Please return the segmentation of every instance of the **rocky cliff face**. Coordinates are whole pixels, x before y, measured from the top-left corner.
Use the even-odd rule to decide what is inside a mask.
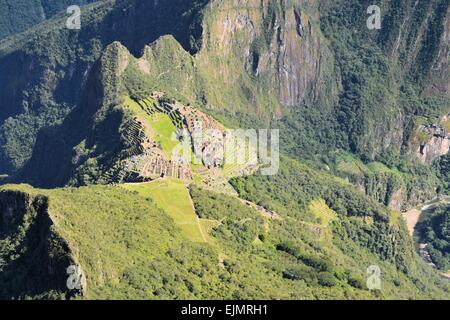
[[[418,151],[418,155],[420,159],[423,163],[430,164],[436,159],[448,153],[450,149],[450,138],[447,136],[434,135],[426,144],[420,146]]]
[[[258,89],[277,98],[276,101],[283,106],[299,106],[307,102],[313,102],[321,93],[322,88],[333,67],[333,58],[319,27],[318,22],[318,4],[314,1],[282,1],[266,0],[262,1],[252,0],[242,0],[238,1],[211,1],[205,13],[203,40],[203,46],[198,59],[199,63],[208,64],[218,61],[224,62],[236,59],[237,65],[224,64],[220,71],[214,74],[215,81],[229,84],[238,77],[240,69],[245,69],[247,75],[260,81],[261,85]]]
[[[450,76],[450,3],[446,1],[420,1],[404,0],[397,3],[389,1],[384,1],[385,10],[390,12],[383,22],[384,28],[392,28],[389,33],[381,33],[378,40],[388,50],[390,58],[396,59],[401,66],[402,73],[412,78],[423,85],[423,96],[446,97],[441,110],[441,114],[449,111]],[[416,126],[419,135],[428,137],[426,141],[421,141],[419,147],[410,140],[404,142],[410,144],[410,152],[414,153],[424,164],[431,164],[435,159],[448,153],[449,149],[448,132],[443,126],[448,117],[444,117],[443,121]],[[404,112],[406,121],[399,123],[399,127],[405,128],[410,115]],[[391,10],[397,5],[401,10]]]
[[[442,8],[440,13],[444,20],[443,25],[441,32],[440,41],[435,54],[435,59],[432,66],[430,76],[431,84],[429,87],[429,92],[435,91],[447,94],[450,94],[450,83],[449,79],[450,71],[450,7],[447,0],[447,12],[445,12],[445,0],[442,3]]]
[[[420,124],[415,131],[412,139],[410,148],[415,149],[414,155],[423,163],[429,165],[433,163],[433,161],[449,153],[450,149],[450,125],[449,127],[450,120],[448,115],[441,119],[441,121],[436,124]]]
[[[383,20],[382,31],[388,28],[389,32],[380,32],[377,41],[385,48],[392,59],[398,59],[402,66],[402,73],[409,74],[421,80],[427,79],[427,93],[438,92],[449,93],[449,67],[450,59],[449,55],[450,11],[449,2],[445,0],[431,1],[422,1],[410,0],[392,1],[384,0],[381,5],[383,9]]]

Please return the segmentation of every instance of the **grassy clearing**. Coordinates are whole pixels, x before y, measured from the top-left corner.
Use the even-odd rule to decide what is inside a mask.
[[[328,206],[323,199],[318,199],[314,200],[310,203],[309,208],[314,215],[319,219],[320,223],[324,226],[328,226],[332,221],[337,219],[337,215],[336,212],[329,208]]]
[[[397,211],[391,211],[391,213],[389,217],[389,223],[390,227],[399,226],[399,225],[403,220],[403,218],[401,212]]]
[[[357,238],[350,240],[342,228],[360,229],[362,224],[356,219],[348,219],[339,213],[339,222],[334,227],[341,229],[332,234],[331,228],[321,227],[326,231],[325,237],[318,240],[314,224],[297,219],[273,220],[269,233],[264,226],[265,221],[258,212],[234,198],[194,188],[191,193],[200,217],[200,227],[187,229],[185,224],[176,223],[181,220],[189,221],[195,217],[186,188],[183,184],[172,180],[162,180],[151,183],[120,186],[92,186],[75,189],[38,190],[25,186],[6,186],[5,189],[18,189],[34,194],[48,195],[50,200],[50,211],[58,232],[70,243],[74,253],[87,276],[87,299],[314,299],[341,299],[378,298],[364,287],[363,277],[368,264],[375,263],[382,268],[384,277],[382,298],[442,297],[444,293],[436,288],[431,291],[427,285],[439,279],[431,277],[431,269],[426,269],[427,273],[420,272],[414,279],[423,279],[424,286],[419,290],[406,273],[398,272],[391,262],[372,254],[366,242],[359,243]],[[210,243],[189,241],[186,235],[194,229],[200,239],[200,228],[207,232],[214,229],[206,238]],[[363,226],[371,233],[365,233],[365,239],[370,235],[376,242],[383,241],[383,229],[376,229],[374,224]],[[320,216],[329,211],[319,197],[315,195],[312,206]],[[280,252],[279,244],[286,244],[287,252]],[[397,247],[397,253],[403,255],[404,249]],[[314,267],[319,267],[327,271],[318,272]],[[297,278],[286,278],[287,272]],[[298,192],[293,199],[298,202]],[[393,285],[395,279],[400,285]]]
[[[144,118],[149,116],[149,114],[144,111],[137,102],[130,98],[131,97],[126,96],[125,98],[124,96],[124,105],[125,107],[130,109],[136,116]]]
[[[166,155],[170,157],[172,154],[172,150],[180,143],[174,137],[173,135],[176,129],[176,128],[169,116],[165,114],[161,113],[157,113],[150,118],[149,124],[154,131],[154,138],[156,142],[160,145],[162,150],[164,151]]]
[[[343,154],[338,156],[336,160],[337,164],[337,171],[344,174],[351,175],[357,177],[363,177],[364,175],[368,175],[376,173],[386,173],[395,175],[401,177],[402,173],[396,169],[392,169],[380,162],[372,162],[365,164],[359,159],[353,155],[348,153]]]
[[[352,155],[348,153],[344,153],[340,155],[339,155],[336,160],[337,164],[337,168],[336,168],[339,173],[344,173],[342,174],[358,177],[364,176],[364,174],[368,171],[366,167],[361,160]]]
[[[384,164],[379,162],[372,162],[368,164],[367,163],[367,168],[371,170],[371,172],[376,173],[384,173],[393,175],[399,177],[397,178],[402,178],[405,174],[394,168],[390,168]]]
[[[445,121],[443,123],[443,127],[446,132],[450,132],[450,117]]]
[[[206,240],[199,225],[198,218],[194,210],[187,187],[183,182],[171,179],[161,180],[148,183],[134,184],[127,184],[122,186],[128,190],[138,192],[141,196],[152,199],[156,203],[158,207],[162,209],[174,220],[176,225],[182,229],[184,235],[193,241],[199,242],[203,242]]]

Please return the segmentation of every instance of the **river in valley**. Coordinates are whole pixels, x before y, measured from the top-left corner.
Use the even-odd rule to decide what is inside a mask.
[[[405,220],[407,225],[408,231],[416,243],[417,245],[420,256],[432,267],[436,268],[426,248],[428,244],[421,243],[416,229],[418,223],[422,220],[425,215],[432,213],[435,209],[442,205],[450,205],[450,196],[446,195],[442,195],[438,197],[417,207],[413,208],[406,212],[402,214]],[[444,277],[450,280],[450,272],[446,273],[441,273],[443,277]]]

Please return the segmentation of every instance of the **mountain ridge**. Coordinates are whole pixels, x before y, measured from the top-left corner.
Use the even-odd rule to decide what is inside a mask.
[[[44,195],[58,233],[70,246],[88,281],[83,298],[222,299],[373,298],[389,299],[448,298],[448,284],[419,257],[400,212],[450,191],[448,143],[450,135],[449,117],[449,1],[379,0],[384,15],[382,31],[367,30],[366,23],[369,1],[181,0],[160,1],[106,0],[83,7],[83,28],[78,31],[65,29],[63,13],[0,43],[0,166],[1,182],[32,184],[0,187],[0,212],[7,217],[9,196],[19,189],[22,198]],[[196,123],[221,135],[229,128],[280,128],[280,161],[278,174],[271,176],[261,174],[259,166],[226,165],[216,161],[216,146],[224,143],[213,137],[199,143],[195,135]],[[363,279],[367,276],[367,267],[375,264],[383,268],[383,290],[369,290]],[[171,158],[176,145],[186,143],[190,154],[199,150],[209,154],[198,163]],[[3,291],[4,297],[41,297],[25,285]],[[16,252],[0,234],[0,261]],[[63,286],[45,289],[44,297],[60,298],[69,293]],[[33,269],[34,262],[24,259],[24,269]],[[0,274],[11,266],[8,259],[0,267]],[[33,274],[23,273],[17,280],[33,279]],[[31,226],[25,220],[18,223],[23,230]],[[17,248],[26,251],[27,242]],[[8,223],[2,218],[0,227]]]
[[[318,140],[319,144],[332,144],[333,148],[348,149],[366,159],[373,160],[385,152],[404,153],[415,150],[419,146],[409,144],[412,118],[423,115],[433,124],[448,111],[443,107],[448,103],[447,70],[445,38],[448,34],[439,23],[443,23],[448,15],[440,15],[435,30],[440,37],[432,45],[434,54],[433,70],[441,76],[434,82],[445,86],[430,97],[413,92],[417,89],[408,79],[401,87],[394,85],[398,76],[390,75],[389,84],[377,83],[382,74],[397,72],[396,61],[391,67],[378,48],[378,42],[389,48],[391,40],[376,40],[376,33],[370,34],[365,48],[378,59],[380,67],[354,79],[362,87],[350,95],[341,93],[351,81],[351,65],[343,67],[342,62],[336,63],[336,57],[341,61],[356,60],[358,70],[364,68],[367,52],[362,51],[354,56],[343,56],[332,48],[334,42],[341,42],[345,37],[330,41],[336,28],[360,28],[364,21],[364,14],[357,15],[362,18],[350,26],[329,24],[335,17],[324,14],[318,20],[318,9],[324,7],[305,1],[295,5],[266,1],[261,5],[253,1],[244,1],[227,17],[227,3],[193,2],[180,7],[180,15],[185,9],[189,14],[175,24],[172,31],[161,28],[156,18],[149,38],[143,39],[123,33],[114,40],[106,30],[111,26],[110,20],[126,22],[128,16],[112,17],[114,11],[133,10],[137,16],[151,7],[151,3],[135,3],[131,1],[118,1],[114,7],[101,2],[95,5],[96,16],[106,15],[99,34],[92,38],[89,29],[98,25],[89,14],[84,15],[87,26],[78,35],[80,41],[85,36],[91,45],[74,49],[86,53],[84,59],[63,57],[54,53],[32,58],[22,52],[22,63],[8,55],[2,57],[2,67],[5,71],[0,96],[4,101],[10,101],[0,116],[1,121],[12,116],[2,127],[2,166],[8,169],[6,173],[19,169],[30,156],[35,136],[40,127],[60,121],[79,101],[82,83],[86,81],[85,73],[111,40],[121,41],[136,56],[140,55],[144,47],[165,34],[179,34],[178,39],[185,49],[194,53],[198,49],[197,62],[208,81],[202,85],[204,105],[219,114],[240,112],[246,114],[256,111],[260,116],[270,109],[276,119],[290,116],[292,105],[297,109],[306,105],[320,110],[340,131],[334,141]],[[9,127],[18,126],[18,131],[30,126],[30,122],[34,127],[18,147],[9,134]],[[32,65],[43,65],[35,75],[11,81],[12,70],[21,70]],[[352,15],[352,9],[362,12],[363,4],[356,5],[347,0],[349,5],[335,4],[333,8],[348,8],[338,15]],[[445,2],[438,1],[431,6],[426,6],[429,17],[436,10],[445,8]],[[60,41],[72,33],[62,30],[46,38]],[[42,48],[36,47],[36,38],[27,42],[33,45],[24,52],[41,52]],[[135,20],[132,25],[138,35],[144,24]],[[22,83],[21,90],[11,90],[10,83]],[[35,91],[39,93],[31,100],[24,94]],[[366,112],[359,113],[351,108],[351,103]],[[52,47],[51,40],[43,40],[47,49]],[[427,37],[422,25],[419,39]],[[376,102],[364,97],[381,96]],[[35,87],[36,80],[47,84]],[[56,84],[61,90],[48,90]],[[218,70],[226,70],[227,78],[222,75]],[[404,18],[408,20],[420,7]],[[401,6],[408,6],[409,1],[404,0]],[[253,8],[247,14],[244,6]],[[66,86],[77,89],[66,92]],[[165,9],[161,8],[161,17],[165,15]],[[351,46],[362,46],[359,41]],[[220,30],[227,25],[232,29]],[[265,34],[261,28],[266,28],[269,33]],[[395,50],[387,49],[395,56]],[[4,42],[5,49],[11,46]],[[376,136],[383,138],[377,142]]]

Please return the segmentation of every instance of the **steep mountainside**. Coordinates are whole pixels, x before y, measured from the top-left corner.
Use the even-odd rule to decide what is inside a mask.
[[[55,276],[38,292],[35,280],[45,280],[47,273],[33,273],[48,265],[47,255],[27,257],[32,245],[41,247],[41,243],[21,241],[11,248],[9,240],[0,240],[1,274],[3,283],[14,282],[16,286],[2,286],[2,296],[6,298],[61,298],[75,294],[55,279],[70,278],[65,269],[69,265],[81,266],[83,283],[80,298],[91,299],[407,299],[448,299],[450,287],[415,252],[413,243],[400,216],[390,212],[343,181],[313,171],[295,161],[285,159],[282,171],[275,177],[259,176],[233,179],[232,183],[246,201],[238,197],[208,191],[198,186],[191,186],[190,191],[182,181],[165,179],[145,183],[46,190],[39,190],[26,186],[3,186],[0,195],[1,211],[5,218],[1,222],[2,228],[13,220],[23,229],[48,234],[48,225],[38,224],[37,219],[21,219],[18,208],[26,207],[25,199],[48,197],[48,210],[43,211],[53,224],[52,232],[68,244],[62,251],[50,251],[52,265],[59,261],[58,268],[51,269]],[[369,290],[366,283],[367,267],[376,264],[382,271],[382,290]],[[14,263],[20,264],[26,271],[12,274],[5,272],[14,267]],[[35,233],[30,231],[24,234],[35,240]],[[64,251],[72,258],[63,261]],[[14,210],[6,217],[8,206]],[[291,192],[283,194],[287,186]],[[259,201],[259,207],[250,201]],[[14,262],[8,257],[18,257]]]
[[[76,263],[68,243],[55,232],[53,222],[48,212],[48,198],[41,195],[32,195],[18,191],[1,190],[0,195],[1,216],[0,223],[0,281],[1,285],[0,294],[0,299],[10,299],[15,297],[30,298],[63,298],[62,292],[66,292],[66,298],[76,293],[66,289],[67,280],[66,268]]]
[[[203,3],[196,0],[188,1],[174,0],[161,2],[153,1],[122,0],[117,1],[100,1],[83,14],[83,28],[79,31],[65,29],[66,18],[60,18],[43,23],[33,30],[9,39],[0,44],[0,87],[0,100],[3,101],[0,110],[1,132],[0,136],[1,145],[0,166],[5,173],[18,170],[30,156],[37,133],[41,127],[60,122],[71,108],[80,103],[81,98],[81,89],[85,85],[89,71],[106,46],[116,40],[123,42],[132,52],[137,53],[141,51],[144,45],[150,43],[163,34],[174,34],[180,43],[187,48],[192,48],[196,44],[191,42],[190,35],[198,32],[195,21],[197,3]],[[148,19],[148,12],[152,12],[152,19]]]
[[[99,4],[86,11],[83,30],[76,32],[64,29],[62,20],[51,21],[31,33],[39,35],[45,27],[46,39],[4,42],[0,64],[5,70],[0,91],[8,105],[1,109],[5,120],[0,129],[1,152],[0,157],[4,174],[21,169],[31,156],[38,131],[43,126],[60,123],[70,109],[78,107],[63,123],[69,132],[58,134],[41,132],[42,137],[52,136],[63,140],[72,135],[79,135],[75,144],[46,144],[46,150],[38,142],[34,154],[50,155],[49,145],[60,155],[59,145],[73,148],[83,141],[87,131],[81,130],[95,119],[82,120],[87,109],[92,113],[106,104],[121,105],[120,97],[111,97],[111,101],[103,102],[97,93],[108,90],[99,87],[109,85],[126,87],[127,94],[139,99],[147,98],[153,90],[167,93],[169,97],[207,111],[231,126],[269,126],[281,128],[282,149],[295,158],[317,160],[326,167],[338,166],[341,160],[332,153],[338,148],[353,152],[365,162],[376,160],[401,173],[393,186],[389,187],[384,171],[356,178],[345,170],[335,170],[336,174],[346,176],[386,204],[398,208],[415,204],[436,194],[440,184],[432,171],[417,162],[429,163],[448,152],[449,140],[445,114],[449,111],[447,87],[441,85],[448,82],[448,40],[448,2],[441,1],[415,6],[407,1],[383,4],[388,16],[383,20],[388,34],[366,29],[365,3],[346,0],[337,3],[257,1],[242,1],[238,4],[226,1],[192,1],[177,5],[170,24],[163,19],[175,3],[137,2],[125,0]],[[108,55],[103,48],[116,39],[142,63],[138,67],[128,66],[124,83],[96,83],[98,68],[94,63],[101,55]],[[70,180],[70,162],[59,160],[73,158],[69,149],[63,158],[54,157],[55,165],[42,166],[53,162],[34,156],[21,175],[33,183],[61,185]],[[109,150],[107,167],[112,167],[116,160],[111,160],[120,149],[118,142],[107,144],[115,147],[116,151]],[[165,34],[172,34],[176,41],[161,40],[152,44],[150,50],[143,47]],[[60,172],[50,178],[43,167]],[[413,44],[402,34],[417,34]],[[144,14],[151,9],[156,17],[150,20]],[[11,70],[29,70],[30,65],[37,71],[17,73]],[[406,7],[405,16],[395,13]]]
[[[0,0],[0,40],[4,38],[26,30],[31,27],[53,16],[62,11],[64,11],[71,5],[81,5],[93,2],[97,0]]]
[[[51,21],[25,35],[2,43],[0,50],[0,97],[2,102],[0,139],[2,147],[0,160],[4,173],[11,173],[22,167],[30,156],[37,132],[42,126],[60,122],[67,112],[81,102],[81,87],[86,84],[88,72],[105,47],[115,40],[119,41],[136,56],[141,56],[143,46],[166,34],[172,34],[188,52],[195,53],[197,71],[202,77],[202,83],[193,83],[189,95],[214,113],[233,120],[237,113],[247,124],[256,120],[288,122],[287,129],[296,126],[300,133],[287,133],[292,143],[285,146],[292,155],[310,157],[320,150],[343,148],[356,153],[365,159],[373,160],[381,155],[397,155],[401,152],[421,155],[426,143],[434,144],[433,140],[415,139],[418,118],[427,125],[439,123],[439,119],[448,112],[448,16],[449,4],[446,0],[384,2],[385,26],[380,32],[368,30],[365,26],[367,2],[345,0],[334,2],[299,1],[295,2],[261,1],[180,1],[173,0],[164,2],[119,0],[101,2],[85,12],[83,29],[78,32],[64,29],[64,19]],[[297,126],[313,117],[320,112],[320,120],[306,126]],[[151,10],[152,20],[146,17]]]
[[[14,266],[16,255],[26,270],[18,276],[18,287],[7,287],[2,294],[7,297],[55,297],[71,295],[59,282],[39,283],[37,292],[27,287],[25,279],[34,282],[33,263],[27,254],[34,225],[42,236],[36,245],[45,265],[56,263],[58,275],[68,262],[82,265],[88,288],[82,292],[86,298],[280,298],[448,298],[449,288],[436,271],[420,259],[399,212],[450,190],[449,169],[450,129],[449,28],[450,2],[446,0],[418,0],[378,1],[384,17],[381,31],[367,29],[366,23],[369,0],[312,1],[244,0],[103,0],[83,7],[83,28],[78,31],[65,29],[65,16],[56,16],[27,31],[0,42],[0,173],[2,181],[32,185],[7,185],[0,194],[1,227],[14,224],[15,233],[2,228],[0,235],[0,275]],[[277,175],[263,175],[264,166],[251,156],[245,164],[228,163],[217,157],[229,128],[280,128],[281,161]],[[364,278],[371,264],[383,269],[383,290],[367,290]],[[173,156],[181,145],[186,146],[184,157],[202,153],[200,161]],[[199,126],[216,132],[201,139],[196,134]],[[57,237],[58,255],[47,243]],[[252,154],[252,146],[239,153]],[[245,146],[245,137],[236,144]]]

